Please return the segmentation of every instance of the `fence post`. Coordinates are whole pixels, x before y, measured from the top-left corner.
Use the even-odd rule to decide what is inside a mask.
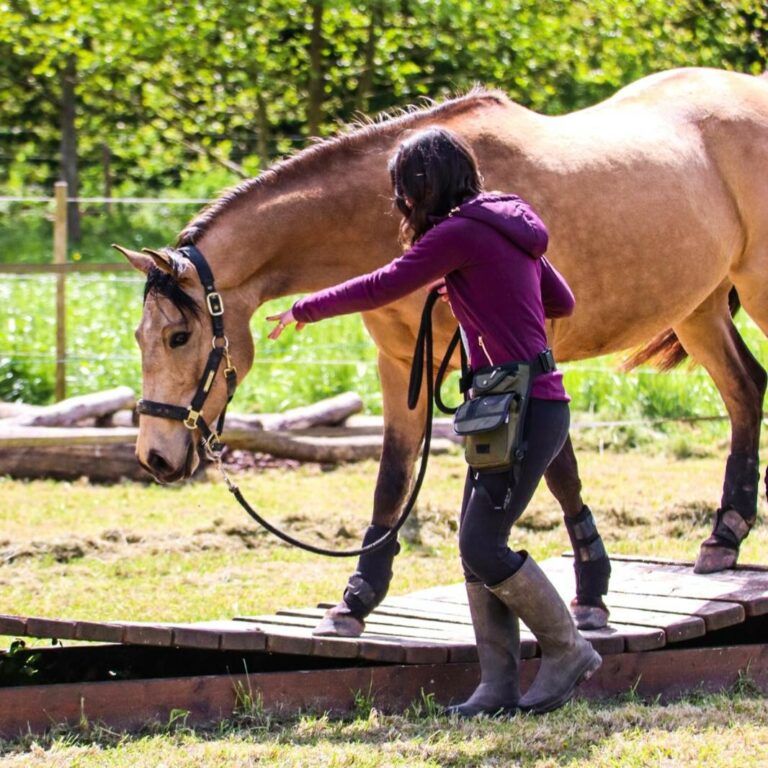
[[[56,357],[55,398],[57,402],[66,398],[66,324],[65,320],[66,298],[66,276],[64,272],[58,272],[56,276]],[[67,260],[68,226],[67,219],[67,210],[68,186],[66,181],[57,181],[55,185],[55,207],[53,257],[54,264],[64,264]]]

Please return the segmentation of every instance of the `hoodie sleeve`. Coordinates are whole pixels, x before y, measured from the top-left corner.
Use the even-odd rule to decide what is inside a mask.
[[[468,242],[462,231],[464,227],[458,219],[456,224],[442,223],[428,232],[403,255],[381,268],[302,298],[293,305],[293,315],[298,322],[314,322],[334,316],[372,310],[395,301],[463,266],[469,256]]]
[[[541,277],[541,295],[546,317],[552,319],[570,316],[574,310],[575,299],[569,286],[563,277],[546,258],[542,257],[540,261],[542,270]]]

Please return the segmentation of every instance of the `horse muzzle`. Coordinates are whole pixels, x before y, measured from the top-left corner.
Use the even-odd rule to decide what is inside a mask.
[[[143,458],[137,450],[137,458],[141,466],[147,471],[161,484],[171,484],[189,478],[197,468],[199,461],[194,442],[187,436],[186,443],[186,448],[181,462],[174,462],[165,452],[151,447]]]

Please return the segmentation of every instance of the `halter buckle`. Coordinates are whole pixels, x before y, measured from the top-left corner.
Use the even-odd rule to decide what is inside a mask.
[[[221,297],[219,293],[214,291],[206,295],[206,301],[209,314],[214,317],[223,315],[224,311],[223,299]]]
[[[193,410],[190,408],[188,411],[187,417],[182,421],[184,425],[187,429],[192,430],[197,429],[198,421],[202,412]]]

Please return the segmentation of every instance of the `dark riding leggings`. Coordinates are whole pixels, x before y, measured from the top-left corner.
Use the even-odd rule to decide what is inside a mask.
[[[466,581],[480,581],[489,586],[497,585],[512,575],[524,564],[524,557],[509,548],[508,541],[512,525],[526,509],[547,467],[561,450],[568,435],[570,416],[568,403],[563,401],[531,399],[527,410],[524,437],[527,442],[526,453],[520,465],[514,472],[486,473],[468,472],[461,512],[459,535],[459,545]]]

